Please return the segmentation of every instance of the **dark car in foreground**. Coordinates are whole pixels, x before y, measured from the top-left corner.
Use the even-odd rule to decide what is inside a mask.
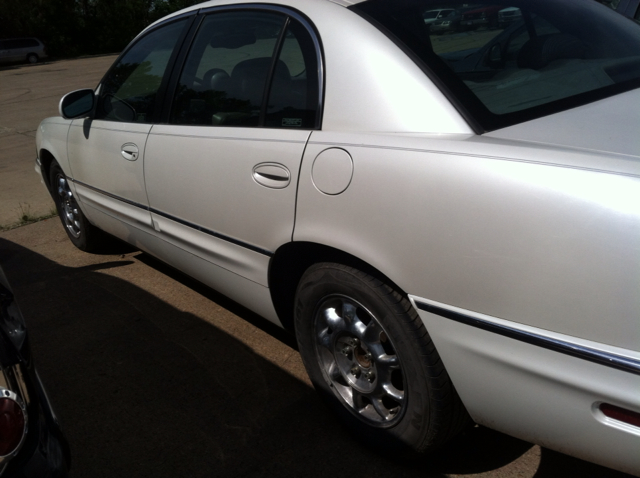
[[[70,462],[69,446],[61,431],[55,414],[33,363],[25,322],[1,267],[0,270],[0,477],[41,478],[66,478]]]

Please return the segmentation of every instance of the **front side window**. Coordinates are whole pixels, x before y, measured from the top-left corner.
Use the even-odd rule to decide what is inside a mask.
[[[295,20],[282,13],[267,11],[227,11],[209,14],[200,25],[186,60],[176,92],[171,113],[171,124],[209,126],[253,126],[309,128],[314,126],[317,97],[317,60],[311,39],[307,31]]]
[[[151,123],[160,108],[157,101],[157,96],[171,58],[187,23],[188,19],[182,19],[154,30],[138,41],[124,54],[110,70],[101,85],[96,118],[122,122]]]
[[[397,3],[371,0],[352,7],[374,18],[411,51],[445,87],[462,110],[468,111],[485,130],[495,129],[549,114],[635,88],[640,87],[640,27],[595,1],[563,0],[516,0],[474,4],[452,1],[409,0]],[[444,7],[454,8],[456,13],[444,22],[433,24],[415,19],[424,18],[425,12]]]

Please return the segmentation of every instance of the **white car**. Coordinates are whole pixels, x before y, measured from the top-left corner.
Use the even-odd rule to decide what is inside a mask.
[[[96,88],[71,92],[60,101],[60,117],[44,119],[37,132],[37,169],[54,198],[70,240],[82,250],[96,250],[109,233],[187,273],[275,323],[295,332],[310,378],[325,401],[357,436],[391,455],[399,450],[428,451],[443,444],[472,421],[511,435],[626,472],[640,474],[640,145],[638,138],[640,91],[640,26],[594,1],[519,0],[473,5],[479,13],[518,7],[522,17],[503,30],[478,29],[459,36],[431,37],[420,12],[442,8],[463,9],[461,1],[229,0],[206,2],[163,19],[144,30],[121,55]]]
[[[441,20],[445,18],[453,16],[456,14],[456,10],[451,8],[445,8],[441,9],[429,10],[423,13],[423,19],[425,24],[430,25],[437,21],[437,20]]]

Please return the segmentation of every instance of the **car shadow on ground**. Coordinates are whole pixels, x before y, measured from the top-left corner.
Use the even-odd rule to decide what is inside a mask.
[[[508,466],[532,450],[533,445],[481,427],[473,428],[433,455],[409,462],[382,456],[359,445],[332,417],[309,386],[262,357],[234,337],[194,315],[165,302],[137,285],[100,271],[138,265],[168,284],[178,281],[263,330],[287,346],[294,346],[291,337],[237,304],[143,253],[98,256],[95,264],[76,267],[63,266],[13,242],[0,238],[0,260],[27,320],[36,363],[72,447],[72,473],[73,477],[284,477],[345,475],[356,478],[373,477],[437,477],[491,472]],[[624,475],[543,449],[535,478],[581,476],[620,477]],[[498,473],[482,476],[512,476],[516,473]],[[69,245],[65,254],[80,254]]]

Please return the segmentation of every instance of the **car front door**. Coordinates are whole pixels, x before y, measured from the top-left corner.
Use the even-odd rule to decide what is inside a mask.
[[[158,117],[160,108],[158,98],[168,78],[168,73],[180,41],[193,17],[184,17],[148,32],[132,45],[114,64],[97,89],[97,105],[93,118],[73,120],[68,136],[68,154],[73,183],[78,197],[88,218],[100,227],[115,235],[140,244],[141,232],[153,233],[144,183],[144,166],[145,146],[152,122]]]
[[[203,16],[181,72],[175,76],[176,89],[168,124],[153,125],[146,148],[145,178],[152,217],[158,234],[175,253],[181,251],[266,287],[269,258],[278,246],[291,241],[294,221],[298,170],[310,131],[317,127],[320,95],[319,50],[317,41],[304,21],[285,11],[266,6],[251,9],[215,10]],[[221,289],[217,280],[204,280],[209,284]],[[167,253],[167,260],[171,263],[172,253]]]

